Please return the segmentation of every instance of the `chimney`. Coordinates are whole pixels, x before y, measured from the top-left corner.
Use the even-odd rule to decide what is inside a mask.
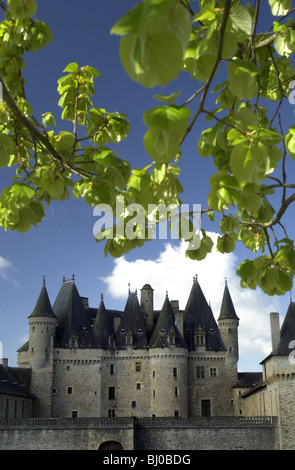
[[[277,312],[271,312],[270,315],[271,338],[272,342],[272,349],[274,349],[278,344],[280,340],[280,330],[279,313]]]
[[[3,365],[6,369],[8,366],[8,358],[0,358],[0,365]]]

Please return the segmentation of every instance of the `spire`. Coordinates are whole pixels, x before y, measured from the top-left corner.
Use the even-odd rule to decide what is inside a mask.
[[[131,344],[134,349],[143,349],[147,348],[147,339],[145,326],[144,321],[143,313],[141,308],[139,304],[137,294],[131,291],[128,296],[126,304],[125,309],[122,315],[120,324],[117,333],[115,342],[117,349],[125,349],[126,344]],[[131,339],[131,343],[127,342],[127,336]]]
[[[100,303],[93,326],[93,333],[97,339],[97,347],[103,349],[110,349],[110,344],[109,339],[112,335],[113,331],[113,328],[111,320],[105,308],[103,298],[103,294],[101,294],[101,299]]]
[[[184,315],[184,339],[190,351],[195,349],[194,335],[196,330],[201,330],[205,332],[206,346],[206,350],[213,350],[217,351],[226,349],[212,311],[206,300],[197,278],[195,278],[185,310]]]
[[[292,350],[289,346],[290,342],[295,339],[295,302],[290,302],[288,307],[287,312],[280,331],[280,340],[278,344],[274,349],[271,354],[271,356],[276,355],[289,355]]]
[[[45,284],[45,276],[43,276],[43,281],[42,286],[37,302],[33,311],[29,317],[29,318],[36,317],[50,317],[55,318],[55,315],[50,302],[47,290]]]
[[[222,302],[220,313],[218,320],[218,321],[226,319],[232,319],[239,320],[239,319],[235,311],[235,310],[231,297],[228,287],[227,280],[225,277],[225,284]]]
[[[170,347],[168,346],[173,345],[180,347],[187,347],[175,323],[175,315],[168,297],[168,293],[166,291],[166,296],[160,313],[152,335],[149,345],[149,347],[154,348]],[[170,342],[170,336],[174,340]]]

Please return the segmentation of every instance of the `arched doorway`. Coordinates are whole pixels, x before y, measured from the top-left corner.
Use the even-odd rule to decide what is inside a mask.
[[[122,444],[116,441],[105,441],[99,446],[98,450],[116,450],[116,451],[120,450],[124,450]]]

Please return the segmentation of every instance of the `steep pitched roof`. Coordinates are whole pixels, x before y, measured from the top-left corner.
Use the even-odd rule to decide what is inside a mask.
[[[287,312],[280,331],[280,341],[267,358],[263,359],[262,363],[267,359],[272,356],[279,355],[289,355],[294,348],[289,347],[290,342],[295,339],[295,302],[290,302]]]
[[[195,350],[194,337],[196,331],[201,330],[205,332],[206,350],[225,351],[226,349],[216,322],[211,309],[207,302],[197,279],[195,279],[193,284],[185,310],[184,317],[184,325],[183,329],[184,333],[184,339],[190,351],[191,350]]]
[[[56,332],[56,347],[69,347],[71,338],[76,336],[77,340],[77,346],[82,348],[95,347],[95,340],[91,330],[89,318],[84,308],[83,303],[73,280],[64,281],[53,306],[53,310],[58,318],[58,326]]]
[[[96,316],[93,326],[93,333],[97,340],[97,347],[104,349],[109,349],[110,347],[109,339],[113,332],[113,324],[112,320],[110,316],[105,308],[105,305],[102,297]]]
[[[28,318],[37,317],[56,317],[53,310],[51,305],[46,287],[44,282],[38,298],[37,302],[33,311],[29,316]]]
[[[31,372],[31,368],[17,368],[6,366],[0,364],[0,394],[12,395],[27,398],[37,398],[30,392]]]
[[[146,331],[144,321],[143,313],[139,304],[137,294],[130,292],[128,297],[124,311],[122,315],[121,320],[119,327],[117,331],[115,342],[116,348],[121,349],[125,349],[126,345],[126,341],[128,336],[132,339],[132,345],[134,349],[146,349],[148,346]]]
[[[149,347],[154,348],[158,348],[165,347],[169,346],[169,336],[172,335],[175,339],[175,346],[180,347],[186,348],[186,345],[175,323],[175,315],[169,300],[167,295],[153,331],[152,336],[149,343]]]
[[[232,300],[228,287],[227,282],[226,282],[224,290],[223,296],[220,313],[218,320],[230,319],[234,319],[239,320],[239,319],[236,313]]]

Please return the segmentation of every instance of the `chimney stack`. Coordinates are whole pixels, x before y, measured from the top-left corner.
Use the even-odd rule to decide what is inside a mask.
[[[6,369],[8,366],[8,358],[0,358],[0,365],[3,365]]]
[[[280,340],[280,330],[279,313],[277,312],[271,312],[270,315],[271,338],[272,344],[272,349],[276,349],[275,348],[278,344]]]

